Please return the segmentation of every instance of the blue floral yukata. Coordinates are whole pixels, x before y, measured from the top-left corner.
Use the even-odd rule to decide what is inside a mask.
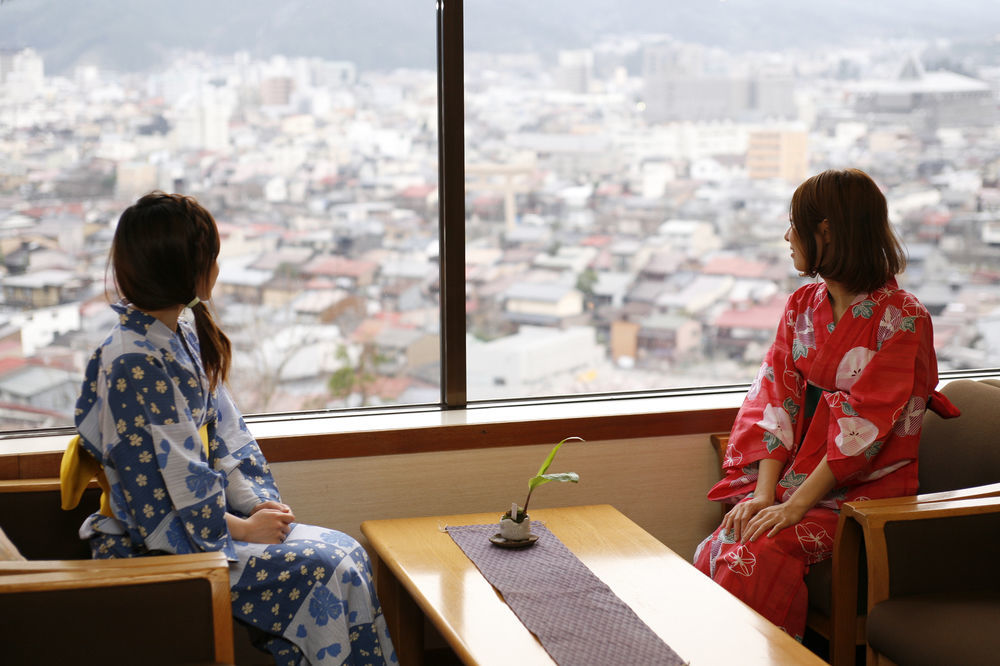
[[[181,320],[176,333],[155,318],[123,303],[112,306],[120,321],[90,359],[76,411],[76,423],[84,448],[102,464],[111,487],[111,517],[93,513],[80,528],[81,538],[89,539],[95,558],[134,557],[148,554],[223,551],[229,559],[233,615],[257,630],[258,646],[271,651],[278,664],[379,664],[397,662],[374,589],[369,560],[364,550],[351,536],[333,530],[295,523],[283,544],[270,545],[233,540],[224,519],[225,511],[245,519],[259,502],[281,499],[265,459],[224,386],[210,392],[196,335],[190,324]],[[209,455],[197,431],[207,424]]]

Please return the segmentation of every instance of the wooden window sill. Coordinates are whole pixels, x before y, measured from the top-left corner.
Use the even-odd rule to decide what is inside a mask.
[[[644,396],[631,395],[592,399],[572,398],[548,402],[529,402],[482,405],[459,410],[443,410],[431,406],[328,415],[297,415],[248,418],[248,424],[269,461],[275,462],[371,456],[554,443],[572,434],[593,441],[729,431],[747,388],[729,387],[709,392]],[[0,479],[58,477],[59,463],[68,435],[14,438],[0,442]]]

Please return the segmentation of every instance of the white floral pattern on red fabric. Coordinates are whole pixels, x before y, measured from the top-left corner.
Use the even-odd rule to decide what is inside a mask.
[[[750,388],[747,395],[748,399],[752,400],[756,398],[760,391],[762,382],[766,375],[769,368],[765,362],[760,367],[755,379]]]
[[[735,573],[747,577],[752,576],[756,563],[756,558],[753,553],[748,550],[742,545],[735,550],[728,553],[725,557],[729,569]]]
[[[874,357],[875,352],[863,346],[853,348],[846,353],[838,366],[836,377],[836,389],[843,391],[849,391],[870,361]]]
[[[807,562],[812,563],[822,560],[832,548],[833,541],[828,532],[820,525],[814,522],[809,521],[796,524],[794,530],[802,549],[807,555]]]
[[[878,435],[878,429],[872,422],[860,417],[844,417],[836,420],[841,431],[835,438],[835,444],[844,455],[853,456],[860,454],[870,446],[876,439]]]
[[[902,322],[903,315],[900,309],[892,305],[888,305],[885,310],[879,324],[876,335],[876,340],[879,346],[880,346],[900,329]]]
[[[815,340],[812,309],[807,307],[797,318],[795,328],[796,338],[801,342],[804,347],[811,349],[815,348]]]
[[[791,450],[793,442],[794,432],[790,418],[787,412],[782,408],[767,404],[763,411],[763,418],[755,424],[774,435],[782,444],[786,449]]]
[[[893,433],[902,436],[910,436],[918,434],[922,427],[922,422],[926,404],[924,399],[919,396],[912,396],[906,405],[902,414],[893,426]]]

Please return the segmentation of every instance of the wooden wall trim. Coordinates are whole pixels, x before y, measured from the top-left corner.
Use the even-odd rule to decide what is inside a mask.
[[[578,436],[590,441],[685,435],[728,431],[738,411],[738,407],[719,407],[710,409],[654,413],[622,414],[468,424],[447,424],[425,427],[262,437],[258,440],[266,458],[272,463],[311,460],[364,457],[398,454],[533,445],[556,442],[568,436]],[[29,452],[0,455],[0,479],[58,478],[61,452]]]
[[[559,419],[435,426],[422,428],[346,433],[332,433],[320,436],[273,437],[260,442],[265,456],[270,462],[339,458],[516,446],[555,443],[568,436],[578,436],[590,441],[696,434],[729,430],[739,408],[719,408],[700,411],[563,418]]]

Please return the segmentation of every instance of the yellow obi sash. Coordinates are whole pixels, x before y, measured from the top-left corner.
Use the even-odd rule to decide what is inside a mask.
[[[76,435],[70,441],[62,457],[60,468],[61,505],[63,510],[71,510],[78,506],[84,491],[92,479],[96,478],[102,491],[99,512],[108,517],[113,517],[110,505],[110,487],[102,466],[83,446],[80,436]],[[208,429],[206,424],[198,430],[207,457],[209,452]]]

